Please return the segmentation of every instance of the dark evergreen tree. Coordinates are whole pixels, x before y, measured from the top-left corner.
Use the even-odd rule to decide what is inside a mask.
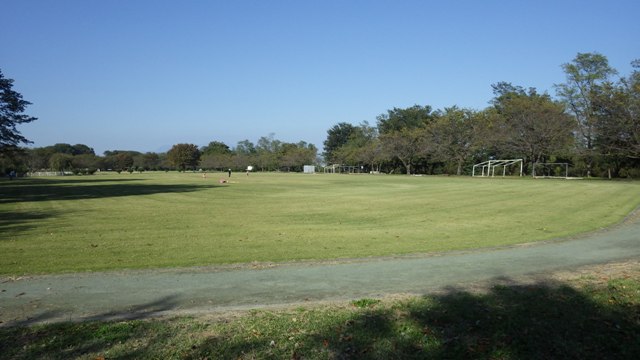
[[[21,94],[12,89],[14,80],[5,78],[0,69],[0,153],[15,150],[19,144],[27,144],[31,142],[23,136],[17,129],[17,125],[31,122],[37,120],[37,118],[24,114],[27,106],[32,104],[23,99]]]

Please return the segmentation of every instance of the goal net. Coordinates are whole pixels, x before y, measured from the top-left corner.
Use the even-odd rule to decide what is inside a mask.
[[[569,163],[534,163],[532,170],[532,176],[535,178],[548,178],[569,179]]]
[[[492,177],[496,176],[496,169],[498,176],[516,175],[522,176],[523,172],[523,159],[502,159],[498,160],[490,160],[473,165],[472,174],[473,177]]]

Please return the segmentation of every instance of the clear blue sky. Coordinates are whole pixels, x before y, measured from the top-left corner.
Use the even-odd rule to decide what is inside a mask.
[[[455,105],[477,109],[485,108],[492,96],[490,85],[501,80],[555,94],[553,85],[566,80],[560,65],[571,61],[578,52],[600,52],[624,75],[631,73],[630,61],[640,57],[640,1],[541,0],[535,1],[458,1],[270,0],[180,1],[138,0],[18,1],[0,0],[3,27],[0,33],[0,66],[5,76],[15,80],[14,88],[32,103],[27,113],[40,119],[18,129],[38,147],[61,142],[92,146],[99,155],[105,150],[159,151],[183,142],[205,145],[213,140],[222,141],[232,147],[245,138],[255,143],[260,137],[274,133],[277,139],[289,142],[307,141],[321,149],[328,129],[339,122],[375,122],[376,116],[396,106],[431,105],[435,110]]]

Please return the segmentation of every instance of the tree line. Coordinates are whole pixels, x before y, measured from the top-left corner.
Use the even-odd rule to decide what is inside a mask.
[[[259,171],[302,171],[304,165],[316,164],[318,151],[315,145],[301,141],[297,143],[287,143],[274,138],[274,134],[261,137],[255,144],[248,140],[242,140],[233,148],[220,141],[212,141],[207,145],[200,148],[193,144],[176,144],[166,153],[167,161],[176,169],[182,171],[195,168],[223,171],[228,169],[239,170],[244,170],[251,166]]]
[[[533,88],[525,88],[502,81],[492,86],[494,96],[487,108],[480,110],[461,108],[457,106],[436,110],[427,105],[416,105],[406,108],[394,108],[378,116],[374,127],[365,121],[357,125],[341,122],[329,129],[324,144],[324,158],[329,163],[355,165],[355,168],[372,171],[432,174],[470,174],[473,164],[492,159],[524,159],[525,172],[531,173],[535,163],[569,163],[573,176],[640,177],[640,60],[632,62],[633,70],[630,75],[616,78],[618,72],[610,66],[606,57],[597,53],[579,53],[571,62],[562,65],[566,78],[566,82],[555,85],[556,99]]]
[[[378,116],[375,126],[366,121],[356,125],[342,121],[328,129],[321,160],[315,145],[304,142],[288,143],[275,139],[273,134],[261,137],[255,144],[246,139],[231,147],[218,140],[202,147],[192,144],[176,144],[166,153],[144,153],[120,150],[106,151],[103,156],[97,156],[91,147],[81,144],[61,144],[31,149],[19,146],[30,143],[15,127],[37,119],[23,113],[30,103],[12,89],[13,80],[6,79],[0,71],[0,170],[4,173],[11,171],[25,172],[42,170],[69,171],[80,174],[91,174],[99,169],[119,171],[174,170],[244,170],[248,165],[262,171],[301,171],[304,164],[341,164],[364,171],[415,174],[470,174],[473,164],[490,159],[523,158],[526,173],[531,173],[535,163],[570,163],[573,176],[640,177],[640,60],[632,61],[632,73],[622,77],[610,66],[606,57],[598,53],[579,53],[572,61],[562,65],[566,78],[564,83],[555,85],[556,97],[506,82],[499,82],[491,86],[494,96],[486,109],[478,110],[455,106],[436,110],[428,105],[416,105],[406,108],[393,108]]]
[[[143,152],[124,150],[106,150],[103,156],[96,155],[93,149],[83,144],[74,145],[62,143],[44,147],[24,148],[0,159],[0,165],[5,171],[10,169],[23,173],[43,171],[70,172],[79,175],[87,175],[102,171],[131,172],[177,170],[182,171],[205,170],[226,171],[230,168],[234,171],[245,170],[249,165],[260,171],[302,171],[303,164],[316,164],[317,150],[314,145],[301,141],[297,143],[288,143],[275,139],[273,134],[259,139],[255,146],[250,140],[242,140],[233,149],[219,141],[212,141],[207,146],[199,147],[193,144],[175,144],[167,153]]]

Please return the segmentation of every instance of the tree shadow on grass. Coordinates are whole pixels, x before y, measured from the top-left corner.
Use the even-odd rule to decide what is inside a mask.
[[[5,328],[0,328],[0,359],[33,359],[40,358],[63,359],[77,358],[90,353],[102,353],[134,337],[138,337],[146,342],[134,348],[128,349],[117,357],[121,359],[136,359],[144,356],[148,343],[169,342],[172,336],[171,331],[156,331],[152,323],[146,322],[126,321],[122,320],[138,320],[156,317],[169,310],[174,309],[177,305],[175,296],[168,296],[128,309],[85,317],[78,322],[72,322],[37,325],[48,321],[58,321],[65,314],[54,311],[45,312],[32,318],[7,324]]]
[[[86,177],[73,177],[57,176],[55,177],[34,177],[20,178],[12,181],[0,180],[0,185],[4,186],[17,185],[23,186],[47,184],[53,185],[74,184],[78,184],[83,183],[87,184],[94,183],[117,183],[121,182],[144,181],[149,179],[132,177],[122,178],[101,178],[103,179],[88,176]]]
[[[58,216],[60,213],[56,211],[8,211],[0,210],[0,240],[9,238],[19,232],[26,231],[38,226],[39,221],[52,217]]]
[[[640,358],[640,307],[625,302],[622,293],[609,288],[608,299],[596,301],[585,293],[565,285],[539,283],[534,285],[497,286],[485,294],[476,294],[451,288],[444,294],[407,302],[398,307],[375,307],[353,312],[348,317],[325,324],[312,334],[296,335],[295,324],[290,324],[292,330],[279,338],[265,336],[243,341],[215,338],[204,341],[188,358],[281,358],[384,359],[419,359],[432,358],[483,359],[505,358],[518,359],[635,359]],[[258,329],[257,333],[269,333],[269,329]]]
[[[442,356],[486,358],[505,357],[524,359],[575,358],[579,359],[636,358],[640,355],[640,325],[638,321],[639,309],[616,299],[612,293],[604,302],[598,302],[573,288],[565,285],[526,285],[496,286],[487,295],[476,295],[466,292],[453,291],[446,295],[436,298],[432,306],[412,308],[411,317],[428,329],[436,329],[444,344],[433,355]]]
[[[219,186],[210,184],[206,185],[182,184],[148,184],[136,182],[129,183],[135,179],[119,179],[106,181],[102,180],[90,180],[84,181],[75,179],[65,180],[50,180],[28,179],[19,181],[5,182],[0,187],[0,204],[7,203],[60,200],[71,200],[104,198],[155,194],[160,193],[169,193],[190,192],[214,188]]]

